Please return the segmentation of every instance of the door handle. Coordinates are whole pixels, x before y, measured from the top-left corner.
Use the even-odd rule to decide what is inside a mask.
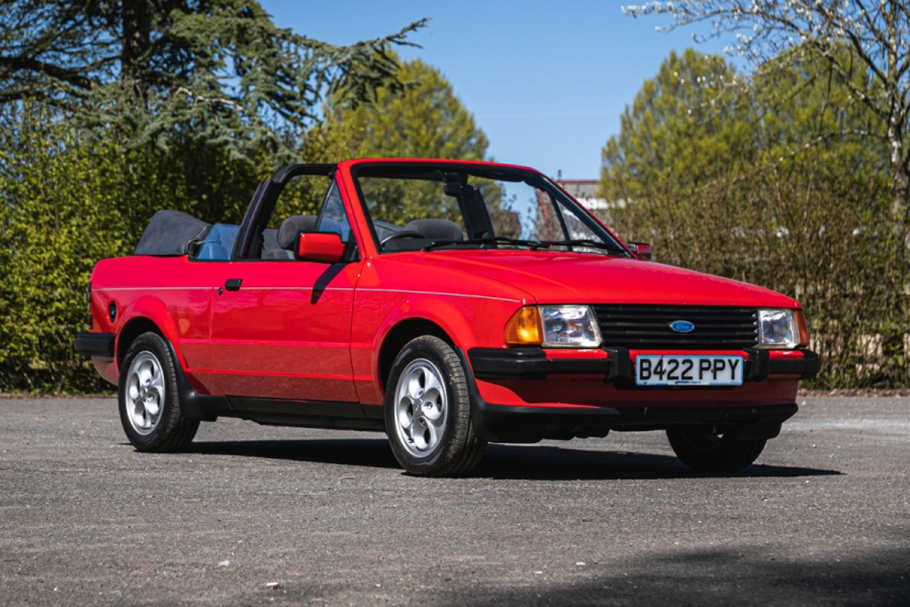
[[[225,283],[225,289],[229,291],[237,291],[241,288],[242,279],[227,279]]]

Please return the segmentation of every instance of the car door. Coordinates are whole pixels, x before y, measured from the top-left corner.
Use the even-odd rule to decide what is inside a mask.
[[[325,401],[353,403],[357,401],[350,355],[350,338],[354,285],[359,274],[361,262],[324,263],[289,259],[271,259],[267,254],[265,259],[236,259],[227,265],[212,305],[211,345],[214,364],[224,395],[237,398],[231,402],[240,409],[277,410],[261,400]],[[351,238],[350,224],[337,186],[333,180],[325,197],[316,228],[322,231],[338,231],[346,239]]]

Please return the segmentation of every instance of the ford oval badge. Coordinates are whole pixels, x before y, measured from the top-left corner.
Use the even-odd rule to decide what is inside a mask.
[[[694,330],[695,325],[689,321],[679,320],[670,323],[670,328],[674,331],[680,333],[688,333]]]

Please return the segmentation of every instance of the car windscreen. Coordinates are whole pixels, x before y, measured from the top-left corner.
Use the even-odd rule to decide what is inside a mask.
[[[534,172],[469,165],[397,165],[369,165],[356,167],[354,175],[365,212],[371,221],[378,249],[383,252],[424,249],[465,248],[519,248],[568,250],[611,255],[628,255],[611,234],[574,201],[542,176]]]

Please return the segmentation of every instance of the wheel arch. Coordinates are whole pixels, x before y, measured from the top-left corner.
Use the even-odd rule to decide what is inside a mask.
[[[379,349],[378,368],[380,385],[384,393],[393,363],[397,355],[408,342],[417,337],[424,335],[432,335],[441,339],[454,347],[454,341],[441,326],[432,321],[425,318],[409,318],[400,321],[389,330],[385,336]]]
[[[136,317],[129,320],[123,327],[118,335],[116,351],[116,359],[119,367],[123,362],[130,345],[141,335],[147,332],[152,332],[164,337],[163,333],[159,327],[151,320],[145,317]]]
[[[224,397],[215,395],[198,394],[190,383],[183,369],[179,353],[174,343],[162,329],[152,320],[143,316],[137,316],[126,322],[119,333],[116,348],[117,364],[121,367],[130,346],[139,336],[151,332],[162,338],[174,363],[179,400],[185,417],[190,420],[215,421],[219,414],[230,412],[231,408]]]
[[[116,359],[119,366],[125,356],[130,344],[141,334],[150,331],[158,334],[173,346],[177,351],[177,362],[180,363],[181,359],[179,349],[176,344],[177,332],[176,324],[170,314],[167,307],[161,300],[154,297],[144,296],[129,304],[121,313],[122,325],[116,330],[117,336],[117,342],[115,348]]]

